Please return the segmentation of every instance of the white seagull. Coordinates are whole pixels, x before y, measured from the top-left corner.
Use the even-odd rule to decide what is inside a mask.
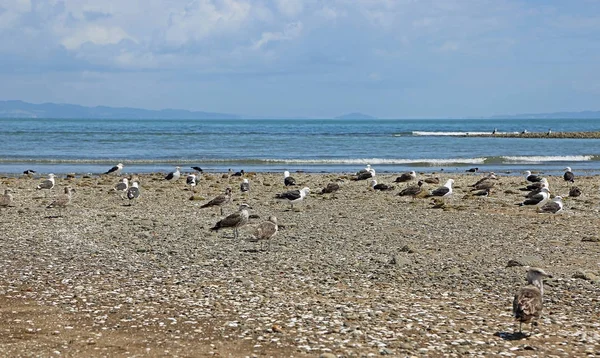
[[[525,200],[521,203],[515,204],[520,206],[531,205],[543,205],[549,198],[549,189],[545,187],[542,187],[539,193],[536,194]]]
[[[276,194],[276,198],[279,199],[286,199],[290,203],[292,210],[294,204],[299,202],[301,201],[309,194],[310,190],[308,187],[304,187],[303,189],[299,190],[293,190],[285,192],[280,194]]]
[[[451,195],[453,191],[452,190],[452,186],[454,182],[454,180],[452,179],[448,179],[444,185],[432,191],[427,197],[437,196],[441,197],[445,197]]]
[[[241,184],[240,182],[240,189],[242,193],[249,192],[250,190],[250,185],[249,180],[245,178],[245,180],[244,178]]]
[[[197,177],[195,174],[191,174],[186,177],[186,184],[191,186],[193,192],[195,192],[195,187],[197,184]]]
[[[166,180],[171,181],[177,181],[180,177],[180,168],[181,167],[177,166],[175,171],[170,173],[166,176],[165,177]]]
[[[36,188],[38,190],[42,190],[42,189],[46,190],[50,190],[54,187],[55,183],[55,175],[51,173],[48,175],[48,179],[45,180],[40,183]]]
[[[290,176],[290,175],[289,171],[284,171],[284,185],[287,186],[292,186],[296,185],[296,182],[294,178]]]
[[[559,212],[563,209],[562,197],[560,196],[556,196],[550,201],[539,207],[537,208],[538,212],[543,213],[550,213],[555,214]]]
[[[104,173],[105,174],[113,174],[117,176],[120,175],[121,171],[122,170],[124,166],[122,163],[119,163],[115,166],[114,166]]]
[[[119,183],[118,182],[115,186],[115,190],[119,192],[121,192],[121,198],[124,199],[124,195],[129,187],[127,178],[122,178]]]
[[[130,204],[129,205],[131,206],[132,201],[136,199],[140,196],[139,185],[140,184],[136,181],[133,181],[131,187],[128,188],[126,195],[129,200],[130,200]]]

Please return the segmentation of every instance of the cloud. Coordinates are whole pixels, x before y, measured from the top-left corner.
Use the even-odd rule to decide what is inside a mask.
[[[118,27],[106,27],[95,25],[91,25],[81,29],[79,29],[73,33],[68,35],[62,39],[61,43],[69,50],[74,50],[79,48],[84,44],[88,43],[96,45],[106,45],[117,44],[124,40],[130,40],[134,42],[138,42],[134,38],[129,35],[122,29]]]
[[[252,47],[256,50],[261,48],[272,42],[281,41],[285,41],[294,39],[301,35],[303,27],[303,24],[300,22],[294,22],[286,25],[283,31],[277,32],[263,32],[260,39],[254,43]]]

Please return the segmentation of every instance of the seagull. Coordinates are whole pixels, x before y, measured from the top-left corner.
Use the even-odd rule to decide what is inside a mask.
[[[132,200],[133,200],[137,199],[140,195],[139,187],[139,183],[137,181],[133,181],[131,186],[127,189],[126,195],[130,202],[129,205],[130,207],[132,204]]]
[[[436,196],[444,197],[448,196],[452,194],[452,185],[455,181],[452,179],[448,179],[444,185],[432,191],[427,197]]]
[[[371,186],[374,190],[385,191],[389,191],[394,189],[394,186],[390,186],[385,184],[378,184],[376,180],[374,178],[371,182]]]
[[[55,175],[51,173],[48,175],[48,179],[45,180],[40,183],[36,188],[38,190],[44,189],[45,190],[50,190],[54,187],[55,183]]]
[[[565,172],[563,176],[564,180],[571,183],[574,183],[574,181],[575,176],[572,172],[570,167],[566,167],[565,170]]]
[[[527,276],[527,285],[521,288],[514,297],[513,304],[513,314],[516,320],[519,321],[519,333],[522,333],[522,323],[532,323],[541,316],[543,308],[543,278],[552,278],[552,276],[539,268],[532,267],[528,269]]]
[[[197,166],[192,166],[191,169],[193,169],[198,172],[201,173],[203,172],[203,169],[201,167]]]
[[[232,176],[244,176],[245,172],[243,169],[238,172],[234,172],[236,173],[232,174]]]
[[[364,171],[360,171],[356,176],[354,179],[355,180],[364,180],[372,178],[374,178],[376,174],[374,169],[372,168],[368,169],[370,170]]]
[[[304,187],[303,189],[299,190],[293,190],[285,192],[280,194],[276,194],[276,198],[280,199],[284,199],[288,200],[290,204],[292,209],[294,204],[301,201],[309,194],[310,190],[308,187]]]
[[[215,206],[219,206],[221,215],[223,215],[223,206],[230,202],[231,201],[231,197],[232,189],[228,187],[227,189],[226,187],[225,193],[217,196],[211,200],[207,203],[201,206],[201,208],[205,208]]]
[[[497,132],[497,128],[494,128],[493,132],[492,130],[492,135],[495,135]]]
[[[478,180],[475,184],[469,186],[474,187],[475,187],[484,182],[489,180],[496,179],[497,179],[494,172],[490,172],[482,178]]]
[[[214,227],[211,228],[212,231],[217,231],[223,228],[234,228],[234,239],[238,239],[238,228],[239,228],[247,224],[249,217],[248,209],[252,208],[248,204],[242,203],[239,207],[239,211],[231,214],[216,223]]]
[[[420,194],[423,190],[422,185],[423,185],[423,181],[419,180],[416,185],[410,186],[402,190],[398,193],[398,196],[412,196],[414,197]]]
[[[559,212],[563,209],[562,197],[561,196],[557,196],[552,199],[552,200],[547,202],[543,205],[542,206],[538,207],[537,211],[541,213],[550,213],[555,214]]]
[[[263,222],[258,225],[253,233],[253,238],[248,240],[248,241],[252,242],[256,242],[261,241],[261,250],[263,249],[262,246],[263,246],[262,241],[268,241],[268,246],[270,249],[270,239],[276,235],[278,231],[277,218],[274,216],[269,216],[268,220]]]
[[[478,191],[472,194],[472,195],[477,196],[481,196],[485,197],[489,196],[489,195],[491,191],[491,186],[490,188],[486,188]],[[478,189],[474,189],[470,191],[473,191]]]
[[[36,171],[28,169],[22,172],[24,173],[22,174],[27,175],[32,175],[36,173]]]
[[[405,182],[410,181],[416,179],[416,172],[414,171],[409,171],[411,172],[401,174],[401,175],[396,178],[395,181],[397,183],[401,182]]]
[[[195,174],[191,174],[186,177],[186,184],[191,186],[193,192],[195,192],[195,187],[197,184],[197,178]]]
[[[119,163],[115,166],[114,166],[111,168],[106,172],[103,174],[113,174],[117,176],[121,174],[120,173],[124,166],[122,163]]]
[[[527,185],[528,186],[524,188],[520,188],[519,190],[524,191],[539,190],[544,187],[549,188],[549,186],[547,178],[542,178],[542,180],[538,182],[535,182],[531,184]]]
[[[552,130],[550,128],[547,133],[547,136],[550,136],[552,134]]]
[[[574,186],[570,189],[569,194],[569,196],[572,197],[577,197],[582,195],[582,190],[576,186]]]
[[[474,173],[479,171],[479,168],[477,167],[473,167],[475,168],[471,168],[464,171],[467,172]]]
[[[525,173],[525,179],[530,182],[540,182],[542,179],[542,177],[536,175],[532,175],[531,171],[527,170]]]
[[[242,193],[249,192],[250,190],[250,184],[248,180],[249,179],[243,179],[242,183],[240,183],[240,189]]]
[[[424,183],[433,184],[439,184],[440,182],[439,178],[437,177],[431,177],[423,179]]]
[[[369,164],[367,164],[365,168],[358,171],[355,175],[357,175],[357,176],[361,174],[366,173],[371,171],[371,165]]]
[[[115,186],[115,190],[119,192],[121,192],[121,198],[124,199],[123,195],[124,195],[129,187],[127,178],[122,178],[119,183],[118,182]]]
[[[337,183],[336,183],[330,182],[332,183],[328,183],[326,187],[321,190],[321,194],[323,194],[332,193],[337,191],[340,189],[340,185]]]
[[[481,180],[472,186],[473,188],[470,190],[471,192],[479,190],[488,190],[495,186],[495,182],[491,181],[492,180],[484,179],[486,180]]]
[[[180,177],[180,168],[178,165],[176,168],[175,166],[175,171],[170,173],[169,174],[165,176],[165,180],[172,181],[177,181]]]
[[[289,171],[284,171],[284,185],[287,186],[292,186],[296,185],[296,182],[294,178],[290,176],[290,175]]]
[[[68,206],[71,202],[71,198],[72,194],[75,190],[71,188],[67,186],[67,187],[64,188],[64,194],[59,195],[54,201],[49,204],[46,208],[58,208],[59,210],[59,216],[62,216],[62,209],[63,209]]]
[[[520,206],[529,205],[542,205],[548,200],[549,196],[549,189],[544,187],[540,191],[540,192],[528,198],[521,203],[515,204]]]
[[[13,189],[7,188],[4,190],[4,194],[0,197],[0,207],[8,207],[12,206],[13,201],[13,197],[11,193]]]

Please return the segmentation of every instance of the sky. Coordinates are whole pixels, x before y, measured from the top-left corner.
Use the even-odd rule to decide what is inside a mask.
[[[134,107],[153,109],[172,108],[271,117],[330,117],[352,112],[361,112],[381,118],[471,117],[504,114],[592,110],[600,110],[600,0],[431,0],[62,0],[0,0],[0,100],[17,99],[37,103],[47,102]]]

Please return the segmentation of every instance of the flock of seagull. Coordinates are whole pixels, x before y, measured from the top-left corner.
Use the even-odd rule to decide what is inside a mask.
[[[533,323],[540,317],[543,307],[543,279],[553,277],[540,268],[530,267],[527,273],[527,284],[518,291],[513,300],[513,315],[519,323],[519,334],[523,323]],[[520,190],[529,191],[524,200],[516,205],[523,206],[536,206],[538,211],[544,213],[558,213],[563,209],[562,196],[557,196],[550,200],[550,191],[547,179],[525,171],[525,179],[530,184]],[[407,186],[396,195],[428,198],[433,197],[444,198],[453,194],[454,179],[448,179],[445,184],[432,190],[424,190],[423,183],[439,184],[439,179],[430,177],[418,181],[417,185]],[[237,211],[216,222],[210,230],[233,229],[234,239],[238,239],[238,230],[247,224],[250,216],[248,210],[253,208],[242,202]],[[278,232],[277,218],[271,215],[267,220],[257,225],[248,241],[259,242],[263,250],[263,241],[270,245],[270,241]],[[115,191],[121,193],[121,199],[129,199],[129,205],[140,196],[139,180],[123,178],[114,187]],[[352,180],[370,180],[370,186],[373,190],[390,191],[396,189],[392,186],[375,181],[376,171],[368,164],[367,167],[359,171],[353,176]],[[469,187],[473,195],[488,196],[495,183],[496,176],[493,172],[488,174]],[[295,204],[301,202],[311,192],[308,187],[277,193],[275,198],[287,201],[293,210]],[[232,201],[232,189],[228,187],[223,194],[217,196],[199,207],[201,208],[218,207],[222,216],[224,206]],[[60,216],[63,210],[70,204],[74,189],[67,186],[62,194],[57,196],[46,208],[58,208]],[[199,166],[191,168],[197,172],[186,176],[186,182],[194,193],[202,170]],[[39,183],[35,189],[47,191],[55,187],[55,174],[49,174],[48,178]],[[417,180],[415,170],[397,176],[395,183],[401,183]],[[12,206],[13,200],[10,187],[0,198],[0,207]],[[163,178],[168,181],[177,181],[181,176],[181,168],[177,167]],[[321,194],[332,193],[340,189],[340,184],[331,182],[321,190]],[[285,170],[283,181],[285,187],[296,186],[296,180]],[[121,162],[103,174],[119,176],[124,166]],[[568,166],[563,176],[564,180],[569,183],[574,183],[576,177]],[[244,177],[240,184],[240,191],[247,194],[250,190],[250,181]],[[571,187],[570,196],[578,196],[582,192],[576,187]],[[243,170],[234,173],[229,169],[229,175],[242,177],[246,174]],[[479,168],[470,168],[467,172],[476,173]],[[26,175],[31,175],[34,171],[26,171]]]

